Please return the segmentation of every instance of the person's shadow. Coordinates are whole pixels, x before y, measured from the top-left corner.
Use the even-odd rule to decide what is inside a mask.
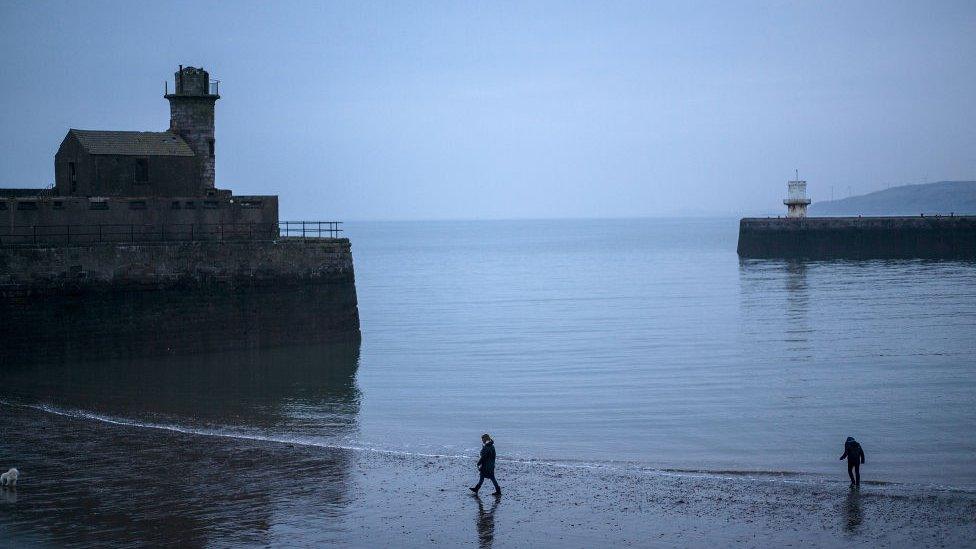
[[[495,522],[494,521],[494,514],[500,502],[500,496],[493,496],[493,501],[489,509],[486,511],[480,496],[475,495],[478,505],[478,515],[476,524],[479,540],[479,547],[482,549],[490,549],[493,543]]]
[[[844,531],[850,533],[855,533],[863,520],[863,516],[860,499],[859,487],[851,487],[845,500],[843,507],[845,521],[844,522]]]

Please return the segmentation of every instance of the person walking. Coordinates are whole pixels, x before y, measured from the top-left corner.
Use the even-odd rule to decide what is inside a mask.
[[[842,460],[846,458],[848,461],[848,472],[852,486],[859,486],[860,480],[859,465],[865,463],[865,459],[864,452],[860,444],[852,437],[847,437],[843,455],[838,459]]]
[[[479,471],[480,477],[476,486],[468,488],[473,492],[477,494],[485,479],[490,479],[496,489],[493,495],[497,496],[501,495],[501,490],[499,485],[495,478],[495,470],[496,452],[494,447],[492,438],[486,433],[481,436],[483,446],[480,453],[480,458],[477,464]]]

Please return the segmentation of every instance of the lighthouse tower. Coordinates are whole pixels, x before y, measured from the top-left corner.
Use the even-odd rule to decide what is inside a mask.
[[[211,93],[211,83],[208,72],[202,68],[186,67],[181,66],[175,74],[175,93],[167,93],[165,97],[170,103],[170,131],[179,135],[189,146],[197,159],[197,166],[200,184],[205,191],[212,191],[215,186],[215,101],[221,97],[216,93]]]
[[[806,197],[806,189],[807,181],[798,179],[798,172],[795,180],[788,181],[788,197],[782,201],[788,208],[788,218],[802,218],[807,216],[807,206],[811,203],[811,199]]]

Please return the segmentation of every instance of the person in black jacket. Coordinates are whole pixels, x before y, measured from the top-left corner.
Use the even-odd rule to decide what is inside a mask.
[[[863,450],[860,444],[852,437],[847,437],[845,444],[845,449],[843,455],[838,459],[842,460],[847,458],[848,462],[848,472],[851,482],[851,486],[859,486],[860,482],[859,465],[865,463],[865,458]]]
[[[479,480],[476,486],[469,488],[472,492],[477,493],[486,478],[491,480],[496,490],[493,495],[501,495],[501,490],[499,485],[495,478],[494,471],[495,467],[496,455],[495,449],[490,435],[486,433],[482,435],[483,446],[480,453],[480,458],[477,464],[479,470],[480,476]]]

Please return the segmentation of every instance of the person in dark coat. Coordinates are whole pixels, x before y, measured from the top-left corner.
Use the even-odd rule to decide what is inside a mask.
[[[499,485],[495,478],[495,470],[496,452],[490,435],[486,433],[482,435],[483,446],[480,453],[480,458],[477,464],[479,470],[480,476],[479,480],[476,486],[469,488],[472,492],[477,493],[482,485],[485,479],[490,479],[496,489],[493,495],[501,495],[501,490]]]
[[[848,462],[848,472],[851,482],[851,486],[859,486],[860,482],[859,465],[865,463],[864,452],[860,444],[852,437],[847,437],[845,444],[845,449],[843,455],[838,459],[842,460],[847,458]]]

